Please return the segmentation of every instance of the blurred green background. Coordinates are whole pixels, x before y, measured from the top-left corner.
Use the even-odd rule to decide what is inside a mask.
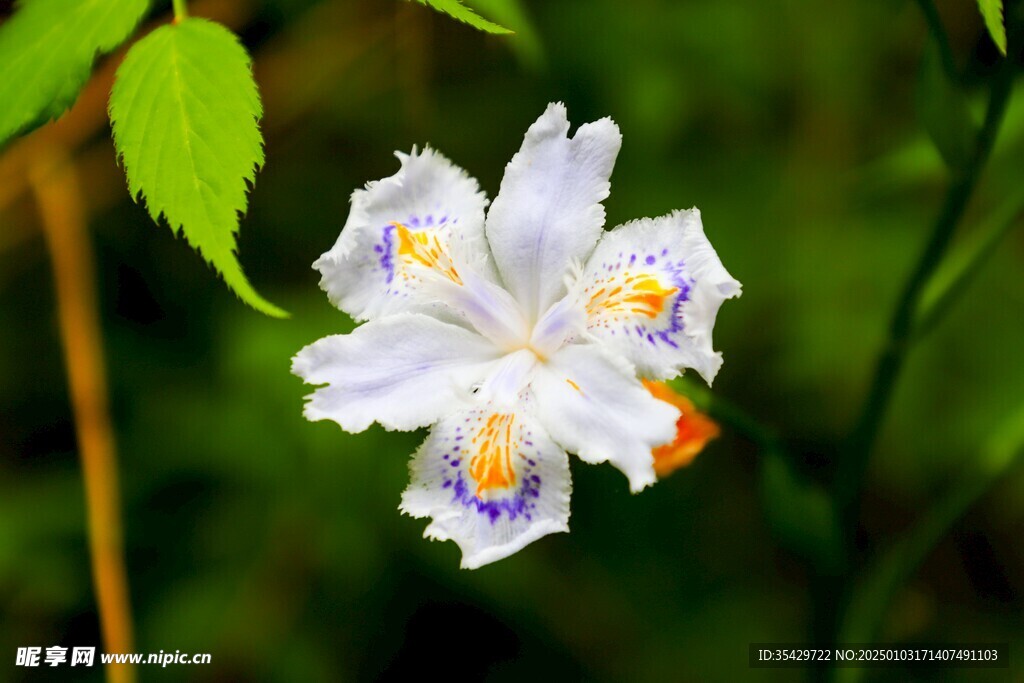
[[[784,434],[800,473],[827,483],[837,440],[853,423],[896,299],[929,231],[949,176],[917,119],[915,92],[927,30],[915,3],[885,0],[825,3],[808,0],[534,0],[523,5],[534,29],[505,16],[518,35],[490,38],[420,6],[396,0],[196,0],[191,12],[224,19],[252,50],[265,101],[266,167],[259,175],[240,234],[240,260],[259,291],[294,314],[287,322],[266,318],[241,305],[188,246],[130,201],[106,128],[98,127],[74,154],[89,203],[122,486],[128,563],[139,651],[211,652],[212,666],[140,671],[141,680],[405,680],[431,671],[454,679],[642,681],[691,680],[797,680],[808,672],[747,668],[748,642],[811,640],[816,571],[776,539],[763,507],[759,451],[729,428],[691,466],[635,497],[617,470],[573,462],[572,534],[547,537],[508,559],[474,572],[459,571],[456,545],[422,540],[423,523],[397,513],[409,456],[424,434],[344,433],[333,423],[307,423],[300,413],[307,388],[289,372],[290,357],[305,344],[352,326],[318,288],[311,262],[333,244],[346,217],[351,190],[398,169],[392,152],[428,142],[469,171],[492,198],[524,132],[549,101],[565,100],[574,125],[612,115],[625,136],[607,205],[608,225],[697,205],[723,262],[744,285],[744,297],[723,306],[715,337],[727,360],[713,390]],[[51,267],[30,194],[9,200],[0,213],[0,611],[0,679],[27,674],[10,666],[17,646],[96,644],[99,639],[85,535],[82,486],[57,326]],[[858,547],[866,562],[910,526],[981,457],[995,430],[1024,400],[1024,236],[1013,232],[940,326],[909,358],[870,470]],[[1022,661],[1024,477],[1017,468],[956,522],[886,611],[881,637],[888,641],[1008,641]],[[969,240],[982,217],[1024,181],[1024,98],[1013,100],[995,152],[954,247]],[[972,1],[938,3],[972,94],[999,61]],[[918,680],[1006,680],[1014,670],[917,672]],[[870,671],[869,679],[906,680],[903,673]],[[504,3],[479,1],[483,13]]]

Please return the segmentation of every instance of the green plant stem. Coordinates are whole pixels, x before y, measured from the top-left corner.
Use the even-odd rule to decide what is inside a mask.
[[[737,405],[712,392],[707,387],[685,377],[670,382],[679,392],[690,398],[697,407],[719,423],[729,426],[732,430],[766,450],[771,449],[781,450],[781,441],[773,429],[764,425]]]
[[[172,0],[174,16],[174,23],[179,23],[188,17],[186,2],[186,0]]]
[[[937,44],[943,69],[951,82],[959,83],[959,76],[956,64],[945,28],[933,0],[916,0],[928,25],[929,29]]]
[[[880,355],[868,395],[859,418],[842,450],[837,473],[836,498],[843,526],[851,536],[859,513],[858,506],[860,492],[869,459],[898,378],[914,335],[914,323],[922,292],[941,261],[977,184],[992,148],[1008,102],[1014,73],[1014,63],[1007,59],[995,78],[984,123],[977,136],[972,156],[961,172],[955,177],[948,190],[931,236],[902,293],[891,323],[889,336]]]
[[[1024,458],[1024,405],[1021,405],[992,431],[985,444],[975,456],[967,459],[963,472],[952,480],[946,492],[937,498],[921,516],[886,549],[876,554],[859,575],[851,588],[852,597],[843,616],[838,639],[842,642],[866,643],[875,642],[893,600],[940,541],[967,511],[1001,481],[1018,472]],[[835,671],[836,683],[855,683],[862,680],[865,669],[845,668]]]
[[[1024,188],[1017,191],[999,206],[979,230],[981,237],[958,261],[951,259],[951,266],[938,273],[927,291],[923,295],[922,302],[914,328],[914,338],[922,337],[932,330],[960,296],[967,290],[970,283],[982,269],[1007,234],[1021,223],[1024,213]]]

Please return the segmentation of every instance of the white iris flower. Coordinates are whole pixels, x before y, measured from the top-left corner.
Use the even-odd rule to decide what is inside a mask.
[[[432,518],[424,536],[457,542],[463,552],[462,567],[473,568],[504,558],[544,535],[568,530],[570,480],[567,451],[590,463],[610,462],[625,474],[634,493],[655,482],[652,448],[673,440],[680,411],[646,391],[639,378],[668,379],[691,367],[710,383],[723,360],[712,348],[712,327],[722,301],[740,294],[740,284],[727,273],[705,236],[697,209],[634,221],[604,233],[604,201],[622,136],[609,118],[581,126],[571,139],[565,106],[553,103],[526,133],[522,147],[508,165],[498,195],[484,218],[487,200],[475,180],[432,149],[401,155],[399,172],[353,193],[350,217],[335,246],[314,263],[331,302],[356,319],[368,321],[350,334],[326,337],[304,348],[294,357],[293,372],[318,387],[304,408],[308,420],[331,419],[353,434],[376,422],[390,430],[433,429],[410,463],[411,481],[399,507],[410,516]]]

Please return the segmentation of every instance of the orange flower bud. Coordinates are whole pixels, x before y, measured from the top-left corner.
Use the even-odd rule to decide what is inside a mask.
[[[673,442],[654,448],[652,452],[654,459],[654,468],[658,478],[663,478],[680,468],[689,465],[703,449],[707,443],[720,435],[720,427],[711,418],[697,410],[689,399],[670,388],[666,383],[644,380],[644,384],[654,397],[676,406],[683,413],[677,422],[677,435]]]

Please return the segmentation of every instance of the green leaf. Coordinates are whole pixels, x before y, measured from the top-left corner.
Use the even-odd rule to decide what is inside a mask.
[[[939,48],[932,38],[925,51],[917,94],[917,105],[921,121],[947,166],[954,171],[964,168],[970,159],[977,131],[977,126],[971,113],[965,93],[951,81],[943,68]]]
[[[488,16],[492,17],[515,33],[515,38],[508,41],[508,46],[525,66],[536,69],[543,67],[545,60],[544,49],[538,33],[525,9],[521,0],[473,0],[474,6]]]
[[[109,112],[117,151],[124,163],[132,197],[144,196],[150,215],[158,222],[161,216],[212,264],[244,302],[270,316],[285,317],[287,313],[263,299],[247,281],[235,254],[239,214],[247,207],[247,191],[264,159],[262,139],[258,124],[262,109],[248,54],[232,33],[220,25],[203,19],[190,18],[159,28],[133,46],[119,69],[111,95]]]
[[[485,20],[459,0],[416,0],[421,4],[428,6],[455,19],[487,33],[498,34],[509,34],[513,32],[495,23]]]
[[[1003,4],[1002,0],[978,0],[978,5],[988,31],[993,41],[1004,57],[1007,53],[1007,39],[1003,13]]]
[[[1024,406],[1022,406],[991,436],[969,471],[955,481],[951,486],[905,535],[871,563],[857,582],[843,619],[839,640],[843,642],[875,643],[891,602],[936,545],[977,500],[1024,458]],[[848,683],[859,680],[863,673],[862,669],[839,669],[838,680]]]
[[[0,145],[14,135],[31,129],[59,116],[72,105],[80,90],[88,79],[96,56],[113,50],[133,32],[147,10],[148,0],[24,0],[11,18],[0,26],[0,135]]]

